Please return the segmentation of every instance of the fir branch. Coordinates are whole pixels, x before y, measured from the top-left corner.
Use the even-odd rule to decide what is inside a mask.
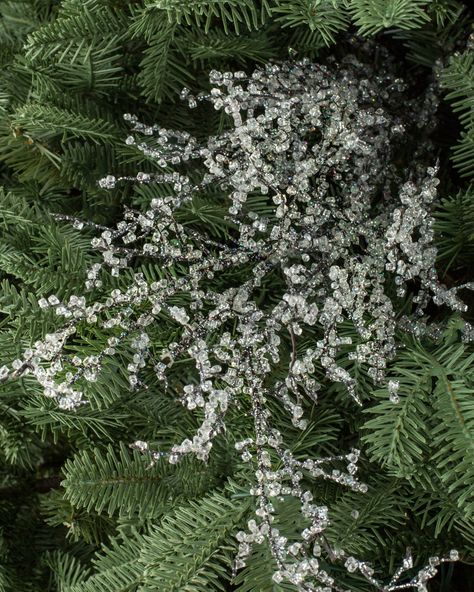
[[[431,19],[425,10],[429,2],[426,0],[354,0],[348,3],[350,13],[358,30],[361,35],[373,35],[387,28],[398,28],[403,30],[420,28]]]
[[[270,12],[270,8],[267,0],[260,2],[260,9],[256,0],[226,0],[222,1],[210,0],[147,0],[147,8],[166,12],[169,22],[178,24],[185,23],[190,26],[194,25],[203,29],[205,33],[209,32],[213,18],[219,19],[225,33],[229,32],[230,25],[238,35],[242,27],[249,29],[258,29],[265,21]]]
[[[466,378],[456,380],[451,379],[446,376],[439,381],[434,392],[436,399],[435,405],[437,425],[433,431],[434,443],[437,451],[433,458],[441,472],[441,479],[468,519],[474,512],[474,407],[473,396],[474,390],[471,384],[466,384]],[[474,353],[466,361],[465,370],[471,369],[474,362]]]
[[[145,98],[158,102],[167,99],[175,100],[180,90],[194,78],[187,68],[183,66],[181,56],[177,51],[174,42],[176,24],[169,24],[165,22],[151,37],[148,48],[144,52],[144,56],[140,65],[141,69],[138,80]]]
[[[257,63],[263,63],[276,53],[275,43],[263,32],[253,36],[247,35],[225,34],[217,30],[211,30],[207,33],[202,33],[200,30],[188,35],[183,35],[183,42],[187,47],[190,59],[194,61],[198,61],[202,64],[211,60],[214,62],[223,60],[232,59],[244,64],[250,61]]]
[[[463,265],[468,268],[474,259],[474,195],[472,187],[465,191],[445,198],[440,201],[434,213],[435,221],[434,227],[437,234],[438,259],[442,264],[446,274],[453,267]]]
[[[65,142],[77,137],[94,143],[113,144],[118,138],[117,131],[112,125],[105,121],[95,120],[58,108],[37,103],[29,103],[18,109],[13,115],[11,125],[23,129],[23,134],[27,134],[27,137],[31,136],[32,140],[47,141],[55,139]]]
[[[272,8],[272,14],[281,15],[277,17],[276,22],[282,22],[282,27],[296,27],[302,25],[307,26],[312,33],[317,32],[325,44],[328,45],[335,43],[337,34],[347,29],[349,25],[349,15],[344,1],[340,0],[277,0],[275,7]]]
[[[244,499],[229,499],[218,491],[197,501],[179,508],[163,519],[159,527],[155,527],[145,538],[139,561],[146,566],[143,590],[162,590],[190,592],[200,592],[204,589],[225,591],[230,570],[229,568],[236,545],[232,541],[232,535],[241,523],[249,508],[249,501]]]
[[[144,543],[143,535],[134,530],[131,535],[120,539],[115,538],[110,543],[108,548],[104,546],[101,556],[97,557],[94,562],[95,571],[87,578],[77,581],[70,587],[66,588],[67,592],[138,592],[138,586],[143,580],[144,566],[137,561],[137,554]]]
[[[387,467],[398,477],[410,477],[419,470],[427,455],[429,438],[428,431],[429,409],[427,405],[431,391],[431,368],[419,365],[420,359],[416,354],[416,350],[411,349],[400,354],[391,375],[391,379],[398,384],[397,391],[398,402],[392,402],[389,395],[389,386],[375,391],[372,395],[380,402],[363,411],[374,417],[365,423],[363,441],[368,445],[367,452],[372,460],[376,461],[383,467]]]
[[[195,461],[186,463],[181,467],[175,469],[165,462],[161,461],[150,466],[150,459],[142,455],[136,450],[131,451],[122,442],[117,452],[110,444],[105,453],[101,450],[83,451],[65,464],[65,479],[62,484],[65,489],[65,496],[76,508],[92,509],[98,513],[106,513],[110,516],[116,513],[125,516],[135,515],[152,517],[158,515],[171,503],[175,504],[184,497],[196,495],[209,487],[214,480],[211,469],[204,466],[199,467]]]
[[[89,568],[72,555],[59,550],[46,552],[42,558],[42,562],[50,571],[50,583],[60,592],[69,592],[74,586],[78,584],[88,576],[89,572]]]

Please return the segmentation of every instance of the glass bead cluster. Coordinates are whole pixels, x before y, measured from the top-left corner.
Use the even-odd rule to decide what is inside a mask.
[[[103,257],[88,270],[86,291],[103,288],[103,273],[119,276],[138,256],[166,269],[178,264],[187,271],[152,283],[136,272],[130,284],[88,304],[85,295],[71,296],[66,304],[53,295],[39,300],[39,306],[64,318],[64,326],[37,342],[10,366],[0,369],[1,380],[32,374],[61,408],[72,410],[85,402],[80,384],[97,380],[104,358],[114,355],[125,340],[134,352],[127,368],[131,389],[144,388],[139,371],[149,363],[166,386],[169,367],[184,354],[195,361],[197,380],[183,387],[181,401],[190,411],[201,407],[204,419],[197,432],[165,453],[151,450],[148,443],[138,440],[132,446],[155,459],[164,455],[174,464],[190,452],[206,462],[215,436],[224,431],[226,411],[245,397],[251,404],[252,436],[235,444],[244,462],[254,466],[257,515],[237,537],[240,543],[234,569],[242,568],[255,543],[267,541],[277,565],[274,582],[287,580],[303,591],[323,592],[344,590],[319,564],[320,554],[343,561],[348,572],[359,572],[378,590],[386,592],[410,588],[423,591],[436,566],[456,556],[436,557],[406,583],[399,578],[413,566],[410,553],[387,585],[376,579],[372,567],[339,549],[331,549],[323,533],[329,522],[328,509],[317,504],[304,482],[308,477],[327,479],[363,493],[368,487],[357,478],[359,451],[354,449],[330,458],[298,460],[285,445],[283,435],[273,426],[268,400],[275,399],[285,408],[294,426],[305,430],[304,403],[317,401],[321,385],[315,377],[315,368],[322,369],[329,381],[341,383],[359,405],[355,378],[337,362],[341,347],[352,344],[340,331],[341,323],[351,321],[360,338],[349,358],[367,366],[370,379],[383,384],[387,363],[395,353],[396,310],[385,281],[391,275],[399,297],[405,294],[408,282],[415,280],[413,323],[417,322],[430,300],[462,312],[465,308],[454,290],[443,287],[436,276],[431,209],[438,183],[428,140],[413,150],[412,161],[402,170],[394,162],[398,147],[428,128],[437,104],[432,87],[421,98],[407,99],[406,84],[387,67],[381,74],[350,56],[340,64],[317,65],[304,61],[270,65],[251,74],[211,71],[211,93],[194,96],[186,88],[181,95],[193,109],[206,100],[232,118],[232,127],[201,144],[188,133],[140,123],[134,115],[125,115],[133,130],[126,142],[155,160],[163,172],[123,177],[108,175],[98,184],[108,190],[123,182],[169,185],[169,194],[153,197],[146,211],[127,210],[116,228],[107,228],[65,216],[79,230],[90,224],[101,233],[91,244]],[[220,188],[235,232],[232,239],[219,241],[177,220],[176,213],[209,187]],[[68,358],[63,347],[82,322],[110,332],[106,347],[98,356]],[[307,524],[298,541],[290,541],[275,527],[273,499],[297,498]],[[180,337],[157,359],[147,329],[163,313],[180,328]],[[272,306],[257,306],[255,295],[268,276],[277,270],[286,286],[280,300]],[[220,274],[236,268],[248,274],[239,286],[218,290],[212,282]],[[317,327],[319,337],[311,347],[298,354],[297,343],[307,327]],[[289,340],[291,351],[284,379],[269,381],[275,367],[285,362],[284,342]],[[397,403],[399,383],[390,380],[387,387],[391,401]],[[201,178],[187,173],[194,161],[205,164]],[[251,206],[255,195],[267,198],[265,213]],[[182,293],[188,295],[188,306],[175,306],[169,302]],[[330,467],[342,462],[346,471]]]

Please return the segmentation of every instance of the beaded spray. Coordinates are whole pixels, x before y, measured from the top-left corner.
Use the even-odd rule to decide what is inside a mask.
[[[453,288],[447,290],[436,277],[431,210],[438,183],[435,166],[427,166],[433,151],[427,136],[438,102],[431,86],[421,99],[407,99],[405,82],[395,76],[387,60],[382,74],[350,57],[339,64],[317,65],[304,61],[270,65],[248,76],[242,72],[210,72],[211,92],[194,97],[186,88],[181,95],[193,109],[205,100],[232,118],[233,126],[201,145],[188,133],[143,124],[130,114],[124,116],[133,129],[125,144],[135,146],[167,171],[122,177],[110,175],[100,181],[102,188],[113,189],[118,183],[165,184],[170,195],[153,198],[146,212],[129,209],[114,229],[58,214],[57,218],[70,221],[79,230],[86,224],[102,232],[91,244],[102,253],[103,261],[89,268],[86,290],[100,289],[106,268],[116,277],[138,256],[155,262],[165,269],[179,263],[184,272],[150,283],[138,272],[125,290],[113,289],[105,299],[88,304],[85,296],[71,296],[67,304],[52,295],[39,301],[41,308],[53,308],[66,323],[24,352],[23,357],[0,369],[0,380],[32,375],[61,408],[72,410],[85,403],[80,382],[95,382],[102,364],[126,342],[135,351],[127,368],[131,389],[146,388],[138,374],[148,362],[166,386],[168,369],[184,354],[194,359],[198,380],[183,387],[180,400],[189,409],[202,408],[204,420],[194,435],[165,452],[152,450],[147,442],[137,441],[130,445],[155,459],[165,455],[172,464],[191,452],[206,462],[215,436],[224,431],[226,411],[246,398],[251,406],[251,436],[235,443],[244,462],[253,464],[255,476],[256,519],[249,520],[247,532],[238,532],[239,547],[233,571],[243,567],[254,543],[268,542],[277,567],[273,580],[292,582],[300,591],[325,592],[345,590],[320,565],[319,556],[343,561],[348,572],[360,572],[378,591],[423,590],[441,562],[458,559],[456,550],[444,557],[432,557],[428,565],[406,580],[413,563],[410,551],[387,584],[378,580],[369,564],[330,546],[323,533],[329,523],[328,508],[317,504],[303,482],[315,477],[330,480],[362,493],[368,487],[357,478],[359,450],[352,449],[336,457],[298,460],[285,445],[283,435],[273,426],[267,400],[278,400],[299,429],[305,430],[304,401],[316,403],[321,386],[313,374],[318,366],[330,381],[342,383],[356,404],[361,405],[355,378],[336,361],[340,348],[353,342],[338,329],[343,321],[351,321],[360,339],[348,356],[366,367],[374,383],[384,383],[386,365],[395,353],[396,310],[386,287],[387,274],[393,277],[398,297],[404,296],[409,281],[416,311],[404,323],[417,327],[430,300],[458,311],[466,310]],[[228,201],[229,240],[220,241],[178,221],[176,213],[209,188],[222,190],[222,199]],[[106,347],[98,356],[66,356],[63,348],[81,322],[110,331]],[[275,526],[272,499],[297,498],[306,524],[299,541],[288,541]],[[182,328],[180,337],[156,360],[147,328],[162,314]],[[276,304],[257,305],[255,296],[270,274],[279,273],[285,288]],[[411,164],[402,171],[394,162],[398,149],[415,135],[426,134],[413,150]],[[220,289],[212,282],[233,269],[246,276],[239,286]],[[292,344],[285,379],[271,379],[273,369],[285,361],[281,347],[285,337]],[[307,326],[318,327],[319,340],[301,353],[296,344]],[[187,170],[193,160],[202,161],[207,171],[199,176],[169,170],[170,165]],[[399,383],[388,381],[391,402],[397,404]],[[187,294],[188,306],[175,306],[169,303],[178,294]],[[268,196],[264,211],[255,206],[254,195]],[[341,461],[347,465],[344,471],[330,467]]]

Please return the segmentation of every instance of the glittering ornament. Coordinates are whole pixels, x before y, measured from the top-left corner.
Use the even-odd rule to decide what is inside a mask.
[[[348,572],[361,574],[380,591],[408,589],[398,580],[413,563],[409,554],[388,585],[376,580],[370,565],[329,546],[324,534],[330,519],[327,507],[318,505],[305,483],[319,477],[363,493],[368,487],[357,478],[359,451],[354,449],[329,458],[296,458],[272,423],[268,400],[278,401],[297,429],[306,428],[305,403],[317,403],[321,372],[329,381],[341,383],[355,404],[360,404],[355,377],[340,363],[341,348],[353,346],[347,356],[365,367],[374,384],[384,383],[386,367],[395,352],[396,309],[386,279],[392,278],[398,297],[405,294],[408,282],[418,286],[412,294],[416,309],[409,323],[418,321],[430,299],[459,311],[465,308],[453,289],[448,290],[437,281],[430,209],[436,196],[437,170],[426,137],[437,103],[431,86],[421,98],[408,99],[405,83],[392,72],[388,58],[381,73],[349,56],[342,64],[315,65],[307,62],[272,64],[251,74],[210,72],[211,92],[195,97],[186,89],[181,95],[193,109],[206,100],[230,117],[233,127],[201,144],[188,133],[145,124],[129,113],[124,117],[133,128],[125,144],[134,145],[163,168],[178,166],[180,171],[195,167],[201,177],[180,172],[139,173],[134,177],[105,176],[98,184],[108,190],[122,183],[165,184],[170,190],[159,192],[143,213],[128,209],[116,229],[91,225],[101,232],[92,243],[104,259],[89,269],[86,290],[100,289],[107,270],[116,277],[138,258],[185,270],[152,283],[137,273],[129,284],[88,305],[82,294],[62,303],[53,295],[38,302],[42,309],[53,308],[66,325],[46,337],[10,369],[1,367],[0,379],[32,374],[59,406],[70,410],[84,403],[81,384],[96,381],[105,358],[116,355],[117,348],[126,341],[132,352],[127,368],[130,388],[145,388],[139,373],[149,363],[166,387],[168,369],[182,357],[195,360],[196,382],[183,387],[180,401],[191,410],[200,408],[203,419],[197,431],[165,453],[155,451],[138,439],[132,446],[155,459],[165,456],[173,464],[189,453],[207,461],[215,436],[224,431],[227,411],[244,397],[251,402],[250,436],[235,445],[244,462],[254,466],[255,480],[251,492],[256,498],[256,516],[240,534],[235,569],[243,566],[255,543],[268,542],[276,563],[275,582],[289,581],[303,591],[343,590],[320,565],[320,556],[343,563]],[[222,189],[233,237],[223,242],[179,221],[179,212],[210,187]],[[112,334],[100,355],[69,360],[62,348],[84,322]],[[306,524],[298,541],[289,541],[275,526],[274,498],[296,497]],[[176,323],[178,338],[159,353],[155,350],[146,330],[160,313]],[[283,290],[278,302],[260,306],[256,296],[266,279],[273,272],[282,278]],[[458,557],[454,551],[446,558],[436,558],[409,581],[409,587],[422,589],[438,563]],[[224,288],[215,279],[235,268],[243,279],[239,286]],[[394,157],[400,146],[413,146],[411,156],[401,168]],[[310,327],[319,337],[304,351],[297,345]],[[359,336],[357,345],[340,328],[349,321]],[[392,402],[398,402],[398,382],[390,380],[388,389]],[[290,342],[291,354],[287,361],[281,348],[284,341]],[[275,368],[285,365],[285,378],[275,378]],[[179,295],[186,295],[186,306],[172,304]],[[89,223],[71,219],[78,230]],[[352,519],[361,519],[354,509]]]

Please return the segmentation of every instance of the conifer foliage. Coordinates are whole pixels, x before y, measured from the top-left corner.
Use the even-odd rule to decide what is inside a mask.
[[[472,54],[469,8],[456,0],[183,0],[91,0],[11,1],[0,5],[0,275],[0,591],[78,592],[352,590],[470,590],[468,565],[474,557],[474,353],[471,302],[474,215],[472,197]]]

